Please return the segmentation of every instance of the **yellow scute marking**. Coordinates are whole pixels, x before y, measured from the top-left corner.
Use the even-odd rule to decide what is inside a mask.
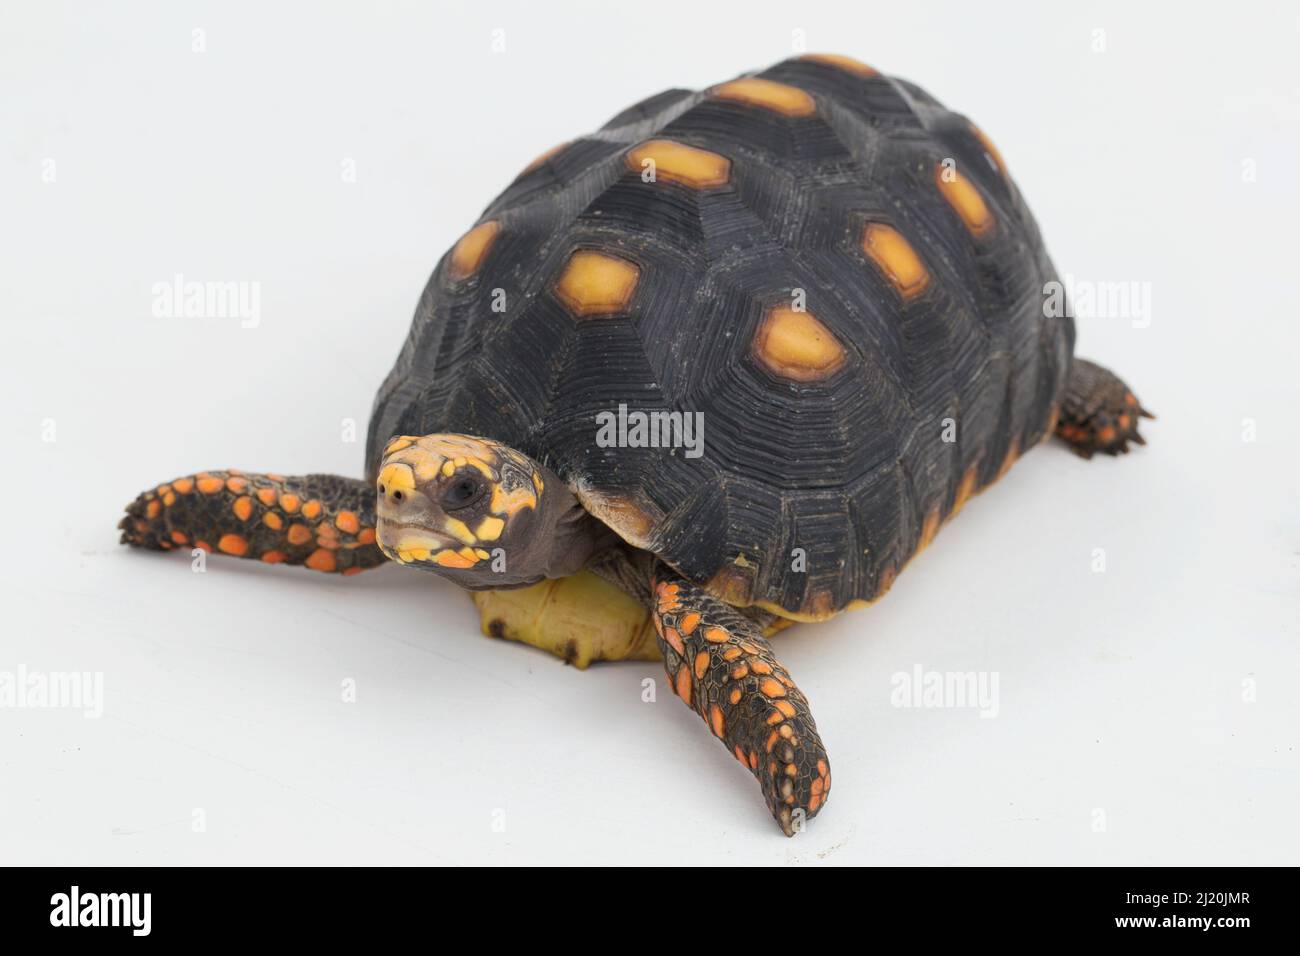
[[[579,317],[614,314],[625,310],[635,291],[640,273],[640,268],[628,260],[587,249],[579,249],[572,254],[555,286],[555,293],[572,314]]]
[[[450,263],[450,272],[454,279],[463,279],[473,274],[479,269],[500,232],[500,223],[494,220],[489,220],[475,226],[458,241],[452,251]]]
[[[906,300],[922,293],[929,283],[929,274],[924,264],[909,242],[894,227],[881,223],[870,223],[865,227],[862,239],[862,249],[899,294]]]
[[[722,84],[712,89],[713,97],[764,108],[791,117],[807,116],[816,113],[816,104],[812,96],[805,91],[796,87],[759,78],[749,77]]]
[[[753,353],[760,363],[778,376],[799,381],[814,381],[828,378],[844,365],[846,357],[845,350],[833,333],[810,313],[783,306],[771,309],[759,329],[753,344]]]
[[[654,169],[655,181],[666,180],[675,182],[698,189],[720,186],[729,181],[731,165],[730,160],[719,154],[668,140],[658,139],[644,142],[627,153],[627,162],[630,169],[643,174],[647,168]],[[647,160],[654,165],[647,167]]]
[[[977,188],[959,172],[954,169],[947,169],[941,162],[936,168],[936,181],[939,191],[965,225],[969,232],[976,236],[982,236],[990,232],[995,223],[993,215]]]

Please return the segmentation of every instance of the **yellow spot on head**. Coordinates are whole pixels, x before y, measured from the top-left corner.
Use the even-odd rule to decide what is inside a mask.
[[[805,91],[796,87],[763,79],[749,77],[725,83],[712,89],[713,97],[759,107],[792,117],[810,116],[816,112],[816,104],[812,96]]]
[[[640,173],[647,168],[646,161],[650,160],[657,180],[667,180],[698,189],[721,186],[729,181],[731,166],[730,160],[719,154],[668,140],[658,139],[646,141],[633,149],[627,154],[628,168]]]
[[[920,294],[928,285],[929,275],[925,266],[911,245],[897,230],[883,223],[868,223],[862,236],[862,249],[905,301]]]
[[[870,77],[878,75],[877,71],[867,64],[848,56],[836,54],[808,54],[798,58],[804,61],[820,63],[829,66],[863,77]]]
[[[555,286],[555,293],[573,315],[580,317],[615,314],[624,311],[630,302],[635,291],[640,273],[639,267],[624,259],[581,248],[573,253]]]
[[[991,231],[995,224],[995,219],[980,193],[970,181],[954,169],[948,169],[941,163],[936,166],[936,183],[940,192],[962,221],[968,230],[975,236],[982,236]]]
[[[478,539],[485,541],[494,541],[498,539],[504,527],[504,521],[499,518],[491,516],[486,516],[479,524],[475,532]]]
[[[753,353],[762,365],[778,376],[803,382],[823,380],[831,376],[843,366],[846,358],[845,350],[831,331],[810,313],[782,306],[771,309],[759,329],[753,343]]]
[[[415,476],[410,466],[403,463],[390,463],[383,468],[378,477],[378,483],[383,485],[386,491],[399,490],[412,493],[415,489]]]
[[[453,517],[449,517],[445,519],[443,526],[446,531],[454,537],[466,544],[472,544],[476,542],[476,537],[462,521]]]
[[[486,258],[500,231],[500,223],[494,220],[489,220],[475,226],[458,241],[452,250],[449,265],[449,273],[454,280],[462,280],[476,273]]]

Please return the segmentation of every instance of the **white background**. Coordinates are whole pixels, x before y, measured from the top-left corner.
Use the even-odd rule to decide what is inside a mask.
[[[66,710],[0,709],[0,858],[11,863],[619,863],[1298,863],[1300,548],[1296,223],[1300,101],[1296,14],[1287,5],[1023,4],[582,4],[82,4],[6,4],[0,19],[0,420],[3,424],[0,669],[103,672],[103,718]],[[349,579],[217,558],[195,575],[186,556],[134,553],[116,544],[119,509],[142,488],[203,467],[360,475],[364,445],[340,440],[344,418],[364,427],[373,394],[401,344],[416,297],[438,257],[533,156],[662,88],[704,86],[789,56],[798,29],[811,49],[846,53],[916,81],[991,134],[1034,209],[1059,269],[1081,280],[1150,282],[1153,320],[1081,319],[1078,351],[1117,369],[1161,417],[1145,429],[1151,444],[1124,459],[1081,461],[1056,442],[1038,449],[964,511],[876,607],[782,635],[777,648],[811,699],[834,766],[834,798],[800,838],[780,837],[751,780],[665,687],[658,665],[634,663],[575,670],[535,650],[481,638],[470,600],[434,577],[392,567]],[[153,317],[151,287],[179,272],[189,279],[260,282],[262,324]],[[915,668],[998,673],[1000,714],[891,707],[891,675]],[[659,678],[659,703],[641,702],[645,676]],[[356,680],[357,702],[341,702],[343,680]],[[206,52],[192,53],[193,29],[205,30]]]

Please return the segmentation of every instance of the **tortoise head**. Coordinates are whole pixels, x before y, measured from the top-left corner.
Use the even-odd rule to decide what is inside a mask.
[[[377,479],[377,543],[386,556],[400,564],[435,572],[463,587],[476,590],[518,587],[575,572],[592,552],[573,533],[585,515],[577,501],[554,473],[528,456],[495,440],[444,432],[420,437],[402,436],[391,439],[384,450]]]

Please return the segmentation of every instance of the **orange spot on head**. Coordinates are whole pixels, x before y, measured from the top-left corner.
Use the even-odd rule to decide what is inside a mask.
[[[242,556],[248,551],[248,543],[246,539],[239,535],[229,533],[222,536],[218,542],[218,549],[225,553],[237,556]]]

